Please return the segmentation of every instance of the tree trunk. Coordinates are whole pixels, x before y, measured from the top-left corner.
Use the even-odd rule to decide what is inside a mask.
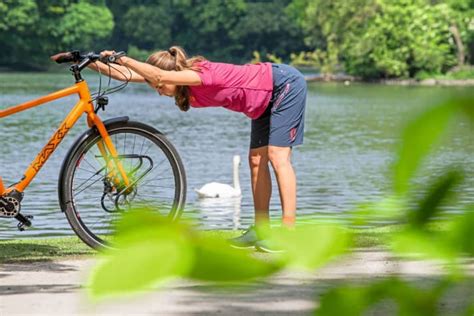
[[[453,23],[450,28],[450,30],[454,38],[457,47],[458,53],[457,52],[458,58],[458,66],[461,67],[464,65],[465,59],[465,50],[461,37],[459,30],[455,24],[456,23]]]

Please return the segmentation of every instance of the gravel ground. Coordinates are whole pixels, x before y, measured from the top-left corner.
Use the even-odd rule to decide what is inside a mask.
[[[319,297],[331,287],[346,281],[365,282],[389,275],[398,275],[418,283],[431,282],[443,275],[443,269],[435,262],[398,260],[382,250],[360,250],[313,273],[285,271],[269,279],[250,285],[242,285],[236,288],[217,288],[209,284],[180,280],[170,283],[161,289],[133,297],[116,299],[94,304],[88,299],[85,286],[88,274],[95,263],[95,259],[83,259],[13,264],[1,264],[0,269],[0,315],[151,315],[208,315],[212,314],[235,315],[310,315],[318,305]],[[474,279],[472,278],[448,294],[440,305],[441,315],[456,314],[468,303],[474,300]],[[379,304],[370,314],[383,315],[392,314],[390,305]],[[466,266],[470,275],[474,277],[474,262],[467,262]]]

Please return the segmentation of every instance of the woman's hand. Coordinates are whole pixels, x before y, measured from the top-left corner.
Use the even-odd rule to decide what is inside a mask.
[[[124,60],[125,56],[116,58],[114,63],[119,64],[112,67],[102,62],[91,63],[88,67],[96,71],[98,71],[111,77],[117,80],[124,81],[128,81],[140,83],[145,83],[145,80],[142,76],[125,65],[124,64]],[[101,59],[103,58],[105,59],[118,53],[113,50],[105,50],[100,53]]]
[[[108,57],[116,55],[118,53],[114,50],[105,50],[100,53],[100,54],[102,58],[108,58]],[[120,56],[114,60],[114,63],[116,63],[120,65],[123,65],[123,60],[121,59],[125,56]]]
[[[108,57],[115,54],[116,53],[115,50],[105,50],[100,53],[101,57]]]

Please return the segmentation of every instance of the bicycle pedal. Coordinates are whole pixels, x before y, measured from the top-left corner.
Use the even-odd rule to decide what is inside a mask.
[[[27,228],[31,227],[32,225],[31,220],[35,217],[31,215],[24,215],[20,213],[15,216],[15,217],[19,222],[17,225],[17,227],[19,231],[23,231]]]

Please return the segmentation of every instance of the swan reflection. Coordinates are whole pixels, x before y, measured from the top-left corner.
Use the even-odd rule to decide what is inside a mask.
[[[229,223],[229,219],[232,219],[232,228],[235,230],[240,227],[241,213],[241,202],[242,198],[240,195],[239,197],[217,198],[212,198],[198,199],[195,204],[202,214],[204,216],[208,218],[209,222],[214,223],[225,223],[225,227]]]

